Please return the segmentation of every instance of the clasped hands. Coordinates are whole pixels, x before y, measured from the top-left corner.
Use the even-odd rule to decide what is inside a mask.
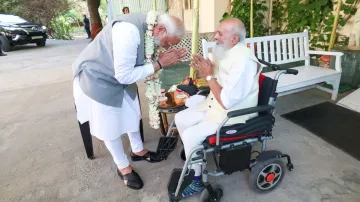
[[[195,56],[194,54],[191,60],[191,66],[204,78],[206,78],[208,76],[213,76],[214,63],[210,60],[209,59],[205,59],[203,56],[196,54]]]
[[[185,48],[175,48],[173,49],[169,49],[159,54],[158,60],[163,68],[167,68],[175,64],[176,64],[184,59],[186,55],[186,51],[187,52]]]
[[[167,68],[181,61],[185,58],[187,52],[185,48],[181,48],[177,49],[169,49],[159,54],[158,60],[163,68]],[[208,76],[212,76],[213,74],[214,65],[212,61],[208,59],[205,59],[203,56],[196,54],[194,56],[193,54],[191,61],[191,65],[201,76],[205,78]]]

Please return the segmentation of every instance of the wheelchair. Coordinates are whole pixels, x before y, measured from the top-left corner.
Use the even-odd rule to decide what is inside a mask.
[[[282,69],[277,65],[268,63],[259,59],[259,62],[278,72],[274,79],[265,76],[260,73],[259,82],[259,87],[258,106],[229,112],[224,120],[218,128],[216,134],[209,136],[202,144],[192,149],[186,158],[183,148],[179,155],[185,162],[182,169],[174,169],[171,174],[168,184],[168,194],[171,202],[179,202],[182,198],[181,193],[191,182],[195,172],[188,167],[193,164],[201,164],[202,170],[202,180],[205,188],[200,197],[200,202],[216,202],[220,201],[223,195],[223,187],[220,185],[212,185],[208,180],[208,176],[216,176],[229,175],[238,171],[243,171],[247,169],[251,172],[249,182],[251,189],[258,193],[266,193],[275,189],[281,182],[285,174],[286,167],[290,172],[294,168],[290,156],[277,150],[266,150],[266,142],[273,138],[272,132],[275,122],[274,113],[277,94],[276,89],[279,77],[283,74],[290,74],[297,75],[298,71],[293,69]],[[243,124],[237,124],[225,126],[226,122],[231,118],[254,113],[258,113],[258,116],[248,120]],[[207,153],[212,153],[216,169],[211,172],[207,167]],[[261,143],[261,151],[252,151],[253,147],[255,143]],[[168,137],[176,127],[173,120],[167,135]],[[197,94],[206,95],[211,91],[208,89],[202,89]],[[281,159],[286,158],[287,162],[286,166]],[[252,153],[259,153],[253,158]]]

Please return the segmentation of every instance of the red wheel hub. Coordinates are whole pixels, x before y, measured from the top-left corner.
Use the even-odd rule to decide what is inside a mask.
[[[267,175],[266,178],[267,183],[268,182],[272,182],[274,180],[275,176],[275,174],[273,173],[271,173]]]

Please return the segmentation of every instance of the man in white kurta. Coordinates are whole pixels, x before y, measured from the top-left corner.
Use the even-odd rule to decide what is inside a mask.
[[[144,186],[140,177],[131,167],[126,155],[123,150],[121,135],[127,133],[129,137],[132,150],[131,155],[133,161],[142,160],[146,160],[150,162],[157,162],[161,160],[155,153],[144,149],[139,130],[139,126],[141,115],[139,101],[137,95],[134,100],[125,90],[120,108],[103,104],[90,97],[84,93],[80,85],[80,76],[75,76],[73,84],[75,104],[77,109],[77,118],[81,124],[89,121],[91,134],[104,142],[118,168],[118,173],[128,187],[134,189],[140,189]],[[135,25],[125,21],[114,22],[111,29],[112,45],[111,53],[113,57],[114,78],[126,88],[128,85],[133,84],[149,76],[159,69],[168,67],[180,61],[186,54],[185,49],[176,49],[168,50],[159,58],[157,62],[136,67],[138,49],[141,44],[141,39],[140,35],[143,35]],[[182,22],[178,19],[168,15],[161,15],[158,20],[158,24],[154,29],[155,43],[167,49],[169,46],[177,44],[180,40],[184,32]],[[119,95],[113,94],[114,98]]]
[[[208,82],[210,89],[210,93],[207,98],[199,99],[199,96],[195,96],[194,100],[191,96],[188,101],[192,105],[187,109],[175,115],[175,122],[183,142],[186,156],[197,146],[201,144],[207,137],[216,133],[218,127],[225,118],[228,112],[231,111],[257,106],[258,98],[258,80],[261,69],[255,56],[243,43],[246,34],[244,25],[239,19],[229,19],[222,22],[219,26],[215,37],[217,45],[213,53],[214,57],[214,63],[198,55],[193,56],[192,65]],[[204,188],[201,179],[201,166],[196,164],[192,167],[195,171],[195,175],[191,184],[183,191],[182,196],[185,197],[200,193]],[[226,123],[229,125],[239,123],[244,123],[251,118],[257,116],[257,114],[252,114],[231,119]]]

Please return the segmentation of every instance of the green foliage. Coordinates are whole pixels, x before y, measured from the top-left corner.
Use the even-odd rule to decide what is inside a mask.
[[[68,39],[72,38],[68,35],[69,26],[66,20],[71,19],[67,16],[61,17],[61,15],[69,11],[70,5],[69,0],[55,0],[57,1],[49,0],[5,0],[5,2],[0,3],[0,13],[4,13],[17,15],[29,21],[40,24],[44,25],[48,28],[48,32],[51,37],[63,39]]]
[[[106,23],[105,18],[106,20],[107,11],[107,7],[106,0],[101,0],[100,3],[99,12],[102,22],[103,25],[107,24]]]
[[[0,13],[11,14],[19,15],[23,9],[22,2],[22,0],[4,0],[6,1],[1,1],[0,6]]]
[[[310,44],[312,49],[318,48],[321,49],[325,49],[328,47],[335,17],[332,12],[334,7],[332,0],[280,0],[273,3],[273,17],[272,23],[276,26],[273,30],[273,34],[280,34],[301,32],[308,28],[311,37]],[[358,0],[347,0],[345,4],[342,5],[341,10],[345,14],[340,16],[339,21],[339,26],[344,26],[351,15],[356,14],[356,7],[354,7]],[[345,37],[337,37],[338,40],[336,41],[338,45],[346,43],[349,39]]]
[[[250,8],[251,4],[249,0],[235,0],[232,2],[233,8],[230,14],[228,13],[224,13],[223,17],[221,21],[222,21],[229,18],[237,18],[241,20],[245,25],[247,33],[247,37],[249,37],[250,33]],[[268,31],[268,26],[266,25],[264,20],[265,18],[264,14],[268,9],[266,5],[266,1],[262,0],[257,0],[255,1],[254,2],[254,8],[253,10],[254,14],[253,19],[254,25],[254,36],[265,36]]]
[[[73,31],[73,27],[71,24],[72,19],[63,15],[53,19],[51,22],[51,26],[53,27],[54,31],[52,34],[53,38],[58,39],[68,40],[72,40],[73,38],[71,34]]]

